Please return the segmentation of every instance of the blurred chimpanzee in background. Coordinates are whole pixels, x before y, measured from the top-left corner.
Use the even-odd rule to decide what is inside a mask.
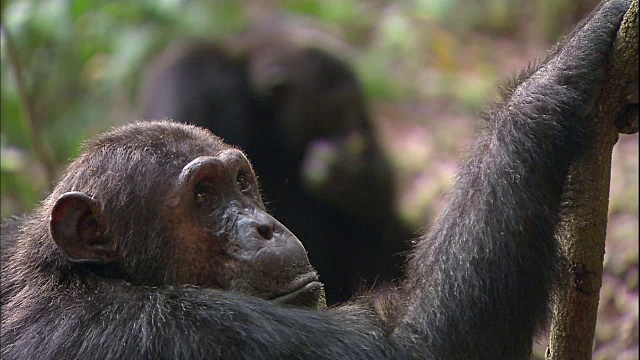
[[[224,43],[209,41],[184,41],[170,45],[155,60],[147,72],[142,101],[142,117],[148,119],[168,118],[206,127],[229,143],[243,149],[251,160],[260,182],[269,210],[298,236],[309,252],[309,256],[325,284],[329,304],[349,299],[357,290],[400,276],[409,240],[415,235],[396,212],[393,171],[378,141],[361,85],[349,65],[336,54],[342,44],[334,38],[303,23],[274,18],[259,23]]]

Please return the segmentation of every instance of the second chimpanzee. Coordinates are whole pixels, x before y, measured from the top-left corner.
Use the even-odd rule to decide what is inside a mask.
[[[308,249],[310,258],[325,283],[328,303],[349,299],[357,288],[400,277],[412,232],[397,214],[392,169],[377,140],[360,84],[348,64],[321,46],[331,40],[315,36],[316,41],[300,42],[300,33],[312,31],[295,22],[266,21],[223,44],[203,41],[181,42],[170,47],[159,56],[148,72],[143,99],[143,117],[157,119],[168,117],[178,121],[205,126],[228,143],[243,149],[251,159],[270,211],[297,235]]]

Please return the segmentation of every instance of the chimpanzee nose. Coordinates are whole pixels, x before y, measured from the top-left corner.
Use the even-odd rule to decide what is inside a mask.
[[[255,226],[258,233],[262,238],[266,240],[270,240],[273,238],[274,234],[275,223],[273,218],[267,214],[262,212],[256,213],[256,222]]]
[[[257,256],[258,260],[266,263],[265,267],[259,267],[262,269],[273,268],[275,272],[280,267],[291,268],[291,266],[303,266],[309,263],[306,252],[302,244],[289,229],[263,210],[256,209],[250,213],[243,213],[237,215],[235,223],[236,235],[232,238],[232,242],[239,247],[234,253],[235,256],[252,258]]]
[[[257,230],[260,235],[266,240],[270,240],[273,236],[273,227],[268,225],[258,225]]]
[[[289,238],[293,236],[288,229],[274,218],[264,211],[259,209],[256,209],[249,213],[238,214],[235,223],[237,235],[234,240],[242,249],[249,250],[256,250],[266,246],[275,247],[286,246]]]

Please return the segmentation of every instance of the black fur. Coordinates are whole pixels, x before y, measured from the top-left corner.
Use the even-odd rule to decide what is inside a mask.
[[[409,278],[392,303],[373,297],[374,308],[365,299],[339,308],[320,310],[287,308],[241,294],[191,287],[145,286],[156,279],[149,270],[157,262],[152,245],[162,246],[163,225],[157,200],[147,196],[158,194],[190,157],[220,149],[216,139],[196,129],[173,123],[142,123],[124,127],[88,143],[85,154],[71,166],[66,178],[36,212],[19,227],[14,224],[2,230],[2,359],[196,359],[200,358],[391,359],[525,359],[529,356],[534,332],[545,316],[558,259],[554,236],[567,169],[588,143],[590,121],[585,115],[600,88],[605,73],[607,57],[621,19],[630,1],[610,0],[545,63],[521,81],[487,117],[486,128],[463,164],[446,210],[414,250],[408,270]],[[127,282],[116,278],[109,279],[75,269],[56,251],[45,227],[53,196],[76,187],[82,190],[93,189],[93,195],[103,197],[104,210],[119,221],[113,230],[129,241],[127,248],[133,258],[129,268],[140,270],[140,276]]]

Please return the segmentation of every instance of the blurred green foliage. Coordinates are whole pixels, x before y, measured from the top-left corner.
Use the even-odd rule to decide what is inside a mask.
[[[3,5],[1,52],[2,96],[1,118],[2,148],[2,215],[30,210],[56,179],[60,168],[78,154],[81,140],[125,120],[112,117],[134,114],[136,94],[141,73],[151,54],[172,39],[187,36],[202,36],[219,37],[237,29],[241,24],[241,8],[235,1],[205,1],[195,2],[164,0],[132,1],[86,1],[45,0],[41,1],[13,1]],[[40,144],[40,150],[32,145],[36,142]]]
[[[464,70],[473,65],[456,60],[465,44],[456,40],[462,34],[480,31],[511,36],[515,29],[527,33],[533,28],[551,30],[552,34],[536,34],[541,39],[555,38],[567,26],[566,19],[581,16],[580,12],[591,8],[596,0],[573,1],[567,0],[418,0],[398,2],[387,1],[327,0],[236,1],[178,0],[100,1],[88,0],[2,0],[2,37],[0,42],[1,100],[1,130],[0,135],[2,216],[30,210],[51,187],[68,161],[77,155],[82,140],[113,125],[136,119],[137,96],[141,75],[151,56],[172,40],[187,37],[223,38],[240,29],[255,15],[272,11],[285,11],[312,17],[344,34],[346,40],[356,48],[355,66],[368,92],[374,100],[447,97],[474,112],[491,90],[497,71],[482,63],[488,59],[485,49],[478,51],[470,62],[481,64],[470,77],[464,75]],[[429,68],[425,76],[415,76],[421,70]],[[530,22],[543,22],[544,26],[532,26]]]

